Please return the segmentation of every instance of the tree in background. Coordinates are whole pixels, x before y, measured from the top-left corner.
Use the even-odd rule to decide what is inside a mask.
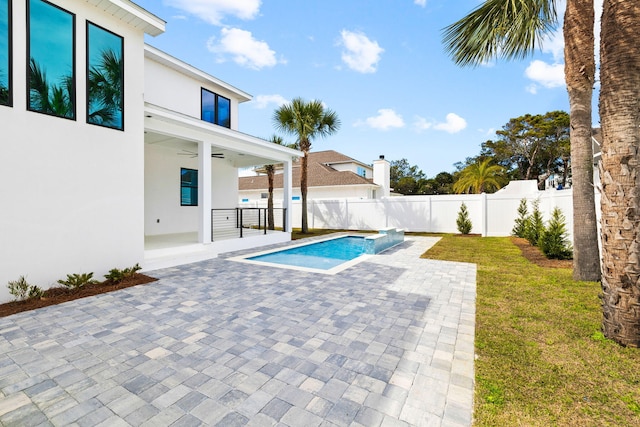
[[[325,137],[337,132],[340,126],[340,120],[335,112],[324,107],[321,101],[313,100],[308,102],[300,98],[295,98],[288,104],[283,105],[275,111],[273,119],[277,129],[283,132],[297,137],[297,148],[304,153],[301,162],[301,174],[300,178],[302,206],[302,223],[301,232],[304,234],[308,233],[307,192],[308,155],[312,145],[312,140],[318,137]]]
[[[595,198],[593,187],[591,131],[591,105],[595,71],[594,46],[594,9],[593,0],[567,0],[563,31],[565,43],[565,78],[568,92],[571,118],[571,128],[570,132],[573,181],[574,231],[574,279],[579,280],[599,280],[600,276],[596,227]],[[509,59],[521,59],[535,50],[536,46],[541,44],[543,36],[551,32],[557,23],[556,0],[487,0],[460,20],[445,28],[443,43],[458,65],[478,65],[499,57]]]
[[[552,173],[563,173],[564,177],[568,171],[570,154],[570,143],[569,134],[570,130],[569,115],[563,111],[554,111],[541,115],[534,115],[528,114],[512,119],[496,132],[498,139],[494,141],[490,140],[481,144],[481,158],[491,158],[498,164],[504,167],[510,179],[538,179],[539,188],[544,190],[544,182]]]
[[[394,191],[403,195],[412,195],[421,194],[419,191],[421,183],[425,180],[425,174],[415,165],[411,166],[407,160],[404,158],[400,160],[394,160],[390,162],[390,185],[394,190]]]
[[[462,170],[453,185],[453,189],[457,193],[479,194],[487,191],[500,189],[503,178],[503,166],[491,164],[491,159],[480,160],[473,164],[469,165]]]

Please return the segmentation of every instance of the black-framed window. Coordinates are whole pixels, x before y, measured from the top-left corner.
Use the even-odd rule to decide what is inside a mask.
[[[219,95],[206,89],[202,88],[201,91],[201,119],[208,122],[229,128],[230,128],[230,109],[231,103],[229,99]]]
[[[198,171],[193,169],[181,168],[180,172],[181,178],[181,206],[198,206]]]
[[[124,39],[116,34],[88,21],[86,25],[87,49],[87,123],[93,124],[120,130],[124,130]]]
[[[28,29],[27,58],[27,104],[29,110],[46,114],[75,120],[76,116],[75,81],[75,15],[44,0],[28,0],[28,17],[27,21]]]
[[[13,102],[12,89],[12,18],[11,8],[12,4],[11,0],[0,0],[0,105],[12,106]]]

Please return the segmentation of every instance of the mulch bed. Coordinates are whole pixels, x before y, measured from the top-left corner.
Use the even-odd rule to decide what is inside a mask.
[[[512,241],[521,251],[524,257],[531,262],[541,267],[556,268],[573,268],[573,260],[563,260],[547,259],[538,247],[532,246],[526,239],[517,237],[511,237]]]
[[[42,298],[33,298],[23,301],[13,301],[8,303],[0,304],[0,317],[3,317],[18,313],[65,302],[109,292],[134,286],[150,283],[156,281],[157,279],[137,272],[133,277],[129,278],[117,283],[107,281],[99,283],[87,285],[77,290],[69,289],[65,287],[56,287],[45,290]]]

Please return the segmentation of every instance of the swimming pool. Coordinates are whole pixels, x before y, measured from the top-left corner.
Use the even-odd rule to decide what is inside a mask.
[[[334,274],[352,266],[404,240],[404,235],[402,232],[402,240],[396,239],[394,243],[380,235],[357,236],[351,235],[342,236],[298,245],[284,249],[278,249],[237,257],[229,258],[230,260],[263,265],[267,265],[306,271]],[[386,243],[381,247],[380,243]]]

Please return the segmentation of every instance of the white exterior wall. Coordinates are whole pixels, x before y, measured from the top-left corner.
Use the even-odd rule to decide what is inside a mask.
[[[178,155],[179,148],[158,146],[147,144],[145,148],[145,193],[144,197],[145,207],[145,235],[154,235],[193,232],[198,230],[198,206],[180,206],[180,168],[199,169],[198,158]],[[234,209],[237,205],[237,169],[223,159],[212,159],[212,190],[211,199],[213,208],[223,208]]]
[[[3,135],[0,147],[0,194],[4,201],[0,219],[0,302],[11,299],[5,284],[24,275],[30,283],[46,288],[71,273],[94,272],[95,277],[100,278],[111,268],[124,268],[142,261],[144,252],[143,123],[144,114],[143,95],[143,34],[86,3],[50,0],[76,15],[76,121],[26,111],[26,59],[25,2],[13,1],[13,108],[0,106],[0,121]],[[124,37],[125,83],[125,132],[86,124],[86,19]]]
[[[359,175],[358,170],[359,167],[365,169],[365,179],[373,179],[373,169],[369,166],[367,166],[355,163],[338,163],[336,164],[330,164],[330,167],[338,171],[350,171],[354,173]]]
[[[238,131],[238,99],[234,94],[224,88],[208,83],[201,82],[178,72],[147,57],[145,63],[145,101],[149,103],[199,119],[201,118],[201,87],[231,100],[230,112],[231,116],[230,128]]]

